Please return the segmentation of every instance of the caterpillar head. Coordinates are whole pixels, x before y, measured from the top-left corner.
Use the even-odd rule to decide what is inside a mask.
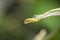
[[[26,20],[25,18],[24,24],[32,23],[40,21],[34,18],[27,18]]]

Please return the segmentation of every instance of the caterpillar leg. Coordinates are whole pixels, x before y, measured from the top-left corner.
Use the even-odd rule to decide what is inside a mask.
[[[47,34],[47,30],[43,29],[34,37],[34,39],[32,40],[51,40],[52,37],[55,37],[53,36],[57,33],[52,31],[50,34]]]
[[[47,30],[43,29],[34,37],[34,39],[32,40],[44,40],[44,39],[47,34]]]

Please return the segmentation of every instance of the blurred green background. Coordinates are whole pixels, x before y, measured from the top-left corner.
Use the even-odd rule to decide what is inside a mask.
[[[37,14],[41,14],[47,11],[52,9],[59,8],[60,6],[60,1],[58,0],[17,0],[18,4],[16,7],[14,7],[12,11],[5,16],[2,23],[1,22],[0,31],[0,40],[32,40],[34,36],[38,33],[39,33],[39,31],[43,28],[47,29],[49,34],[51,32],[57,31],[55,32],[56,34],[57,35],[53,35],[55,36],[50,39],[51,40],[60,40],[60,16],[52,17],[47,18],[40,21],[36,23],[29,24],[25,25],[23,23],[26,18],[32,17],[32,16]]]

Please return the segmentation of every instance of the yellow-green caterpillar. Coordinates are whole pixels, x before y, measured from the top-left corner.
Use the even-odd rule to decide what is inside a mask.
[[[44,13],[39,15],[35,15],[31,18],[29,18],[25,19],[24,24],[26,24],[36,22],[40,21],[42,19],[52,16],[59,16],[60,14],[60,8],[55,8],[57,9],[53,9],[48,11]]]

